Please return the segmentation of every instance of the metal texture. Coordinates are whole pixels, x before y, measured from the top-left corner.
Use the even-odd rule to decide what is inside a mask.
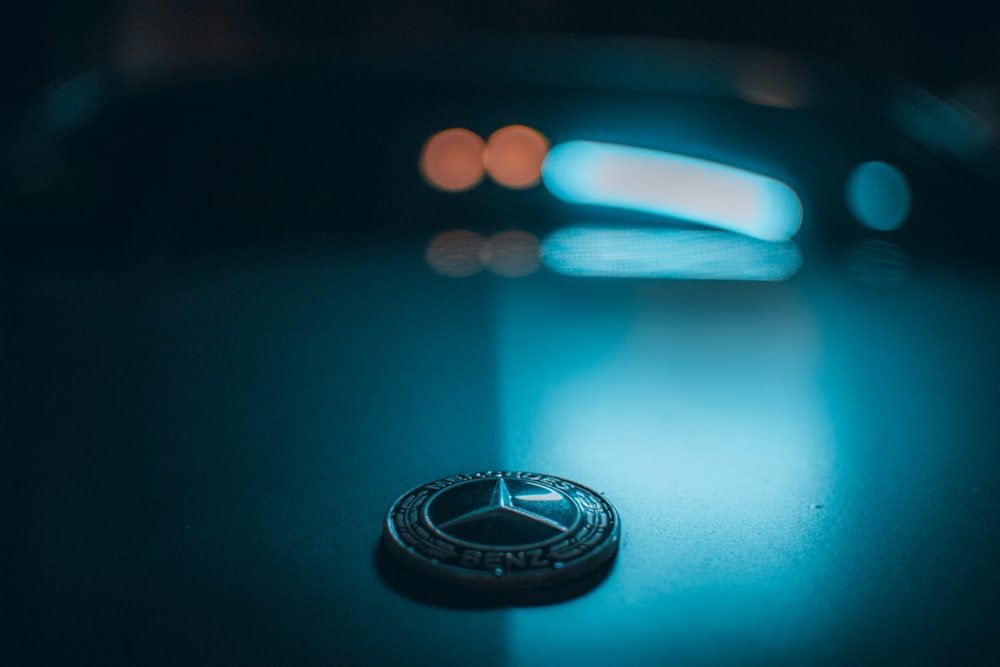
[[[620,532],[620,519],[613,505],[600,494],[574,482],[553,476],[527,472],[490,471],[446,477],[414,488],[394,502],[387,513],[382,536],[385,547],[404,564],[420,573],[456,584],[495,589],[556,584],[587,574],[616,556]]]

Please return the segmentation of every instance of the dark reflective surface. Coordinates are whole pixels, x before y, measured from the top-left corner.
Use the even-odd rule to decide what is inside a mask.
[[[882,116],[887,82],[849,79],[840,88],[819,78],[816,108],[765,107],[739,98],[726,74],[739,57],[683,47],[528,50],[523,42],[501,58],[482,44],[338,60],[318,74],[269,70],[221,80],[117,80],[99,91],[100,111],[39,128],[34,109],[5,135],[4,242],[0,248],[0,415],[10,516],[9,652],[13,663],[181,664],[190,662],[404,664],[429,655],[442,665],[599,664],[992,664],[998,656],[1000,426],[994,408],[1000,389],[1000,290],[990,149],[968,162],[931,151]],[[606,224],[606,213],[562,206],[542,189],[512,191],[489,185],[454,197],[426,187],[415,166],[421,144],[437,130],[464,123],[485,134],[513,122],[529,122],[556,142],[585,137],[688,152],[781,176],[803,197],[802,270],[783,283],[582,279],[540,271],[517,280],[483,272],[463,279],[436,276],[426,264],[427,244],[443,231],[465,228],[482,236],[523,228],[539,236],[582,217]],[[625,526],[616,565],[565,587],[493,597],[428,582],[372,551],[388,505],[400,492],[451,470],[543,470],[585,482],[615,501]],[[844,202],[844,180],[858,162],[892,159],[913,187],[913,214],[899,230],[882,234],[855,224]],[[463,66],[454,53],[489,53]],[[625,215],[616,225],[649,224]]]

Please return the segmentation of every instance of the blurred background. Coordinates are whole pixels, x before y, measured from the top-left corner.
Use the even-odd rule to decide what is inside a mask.
[[[94,65],[115,63],[124,67],[218,67],[274,53],[306,55],[335,41],[360,36],[497,31],[652,36],[759,47],[830,60],[910,79],[945,94],[962,83],[997,77],[996,29],[984,8],[960,3],[944,8],[938,3],[888,2],[821,2],[808,5],[787,0],[753,8],[737,2],[687,3],[627,3],[614,8],[592,2],[511,2],[486,6],[455,2],[384,2],[361,6],[325,6],[319,3],[222,0],[198,3],[131,0],[85,3],[51,1],[23,7],[16,19],[6,22],[8,64],[7,102],[15,104],[33,96],[46,84]]]
[[[30,4],[4,22],[4,92],[0,99],[0,424],[7,517],[3,664],[520,664],[542,660],[588,664],[994,664],[1000,655],[998,383],[1000,322],[995,195],[1000,183],[1000,29],[983,8],[923,3],[413,3],[336,6],[311,1],[133,1]],[[507,467],[564,476],[606,493],[623,517],[621,554],[603,581],[541,598],[496,600],[430,585],[393,568],[377,547],[384,512],[400,492],[444,475]]]

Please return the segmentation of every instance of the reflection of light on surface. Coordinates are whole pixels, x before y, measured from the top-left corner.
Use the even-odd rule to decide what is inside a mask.
[[[792,59],[785,56],[775,54],[748,58],[741,61],[735,84],[736,92],[740,97],[754,104],[783,108],[797,108],[805,106],[809,103],[811,95],[808,75],[804,67]]]
[[[465,277],[473,275],[480,271],[482,267],[480,256],[485,240],[481,235],[470,231],[460,230],[455,230],[442,233],[433,239],[426,252],[426,260],[429,266],[438,274],[450,277]]]
[[[427,141],[422,150],[419,161],[420,170],[426,181],[434,187],[447,191],[461,191],[471,188],[480,182],[484,173],[482,154],[485,143],[479,136],[468,130],[460,128],[453,128],[436,133]]]
[[[795,242],[770,243],[726,232],[701,230],[626,229],[576,227],[556,231],[545,239],[542,248],[542,259],[549,268],[565,275],[652,278],[759,280],[783,280],[793,276],[802,264],[801,254]]]
[[[556,196],[569,202],[609,206],[680,218],[772,241],[788,240],[799,230],[803,209],[795,192],[786,185],[774,179],[730,166],[665,152],[589,141],[573,141],[555,146],[550,150],[543,167],[543,181]]]
[[[505,467],[554,470],[604,492],[622,514],[623,547],[608,582],[589,593],[587,605],[566,605],[556,621],[546,610],[518,609],[510,611],[510,663],[557,660],[591,665],[593,655],[617,655],[626,644],[632,657],[626,664],[668,664],[693,664],[706,659],[705,638],[755,627],[775,645],[774,656],[800,641],[802,629],[789,627],[784,618],[810,618],[813,637],[828,619],[799,593],[803,582],[830,571],[819,543],[835,500],[830,498],[833,436],[817,375],[824,350],[810,306],[792,286],[754,286],[754,295],[769,294],[747,306],[745,290],[727,299],[705,299],[706,291],[722,297],[722,286],[702,286],[697,291],[671,290],[669,300],[618,298],[603,300],[595,293],[576,299],[564,291],[526,290],[509,281],[498,292],[497,341]],[[627,615],[605,618],[605,633],[592,633],[594,609],[628,609]],[[729,648],[708,663],[733,664],[740,649]]]
[[[996,128],[960,101],[942,99],[919,87],[911,85],[899,89],[889,103],[887,114],[905,134],[932,150],[964,157],[974,153],[995,139],[997,134]]]
[[[909,279],[912,273],[912,260],[906,250],[895,244],[882,240],[866,240],[849,251],[844,257],[844,265],[849,276],[859,282],[881,288],[889,288],[897,286]]]
[[[899,228],[905,221],[910,213],[911,203],[911,194],[909,184],[905,176],[895,167],[884,162],[865,162],[855,168],[848,177],[846,192],[848,207],[856,219],[864,225],[876,230],[887,231]]]
[[[530,233],[514,230],[497,233],[486,239],[480,234],[465,230],[454,230],[440,234],[431,241],[426,252],[426,261],[435,272],[448,277],[467,277],[475,274],[485,267],[494,274],[506,277],[521,277],[535,272],[540,265],[539,240]]]
[[[542,164],[548,149],[548,142],[539,132],[522,125],[513,125],[496,130],[487,141],[484,156],[485,169],[498,184],[513,188],[523,188],[535,185],[540,181]]]
[[[480,255],[483,264],[493,273],[507,277],[518,277],[527,275],[536,271],[540,263],[539,249],[540,243],[536,236],[526,232],[513,230],[499,233],[490,237],[482,247]]]

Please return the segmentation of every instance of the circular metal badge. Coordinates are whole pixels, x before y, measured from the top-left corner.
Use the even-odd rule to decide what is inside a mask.
[[[447,477],[416,487],[394,502],[386,515],[382,538],[387,549],[404,564],[426,575],[459,584],[493,588],[505,588],[559,583],[590,572],[616,555],[621,525],[616,509],[603,496],[579,484],[554,476],[527,472],[489,471]]]

